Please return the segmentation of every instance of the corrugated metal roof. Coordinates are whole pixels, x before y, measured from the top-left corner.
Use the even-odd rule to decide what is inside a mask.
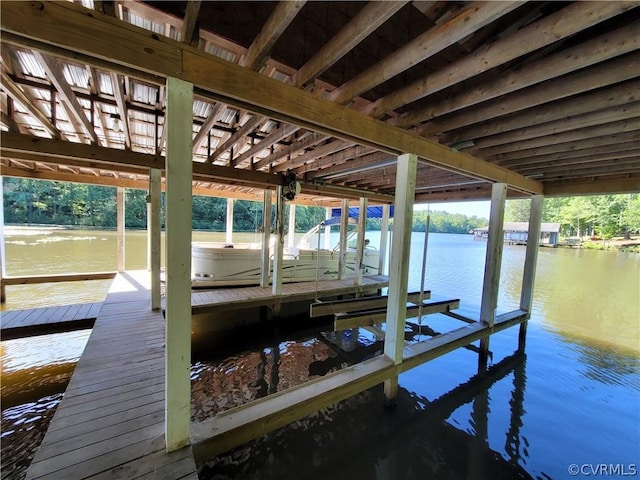
[[[73,86],[78,87],[85,89],[89,89],[89,75],[86,68],[82,68],[76,65],[63,63],[62,68],[65,79],[69,84]]]
[[[193,107],[193,111],[196,116],[203,118],[207,118],[211,110],[212,106],[210,103],[198,100],[194,100]]]
[[[110,75],[98,71],[97,76],[98,76],[99,88],[100,93],[110,95],[114,95],[113,84]]]
[[[209,42],[206,47],[205,50],[209,53],[216,56],[235,63],[237,59],[237,55],[234,53],[217,46],[214,44]]]
[[[36,60],[34,54],[20,50],[16,50],[16,57],[21,68],[22,74],[28,76],[39,78],[47,78],[44,70]]]
[[[126,8],[123,8],[123,20],[134,25],[154,32],[160,34],[165,35],[165,26],[163,25],[144,18],[135,14],[131,12]]]
[[[158,92],[157,88],[131,81],[130,84],[132,88],[132,93],[131,91],[133,101],[149,105],[155,105],[157,98]]]

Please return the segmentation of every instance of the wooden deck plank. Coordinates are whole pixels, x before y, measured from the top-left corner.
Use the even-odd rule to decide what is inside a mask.
[[[144,274],[137,276],[128,272],[116,276],[105,302],[69,307],[63,313],[59,310],[54,318],[74,317],[80,314],[97,316],[93,330],[63,398],[27,473],[27,479],[88,478],[136,478],[156,472],[154,478],[177,480],[181,478],[197,479],[191,447],[172,454],[165,453],[164,436],[164,350],[164,318],[160,312],[152,312]]]
[[[95,318],[95,313],[92,317],[92,310],[97,314],[103,302],[64,305],[51,307],[42,307],[31,309],[17,310],[13,310],[2,312],[2,320],[0,328],[3,334],[8,334],[11,330],[15,330],[28,327],[30,332],[38,333],[36,327],[42,326],[47,327],[57,324],[61,324],[81,321]],[[41,333],[47,333],[50,328],[43,328]]]
[[[375,275],[373,276],[365,276],[361,285],[354,285],[353,279],[341,280],[327,280],[282,284],[282,295],[274,295],[270,287],[250,287],[222,288],[210,290],[198,290],[192,292],[192,313],[202,313],[225,309],[234,309],[254,307],[273,304],[310,300],[317,298],[328,298],[338,295],[360,293],[366,290],[380,289],[388,286],[388,277]]]

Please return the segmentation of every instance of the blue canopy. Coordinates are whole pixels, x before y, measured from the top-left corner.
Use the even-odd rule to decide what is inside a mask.
[[[382,218],[383,206],[371,206],[367,208],[367,218]],[[354,218],[359,218],[359,207],[350,207],[349,210],[348,216]],[[333,208],[331,214],[332,218],[340,218],[342,210],[341,208]],[[394,213],[394,207],[392,204],[390,207],[390,217],[393,217]]]

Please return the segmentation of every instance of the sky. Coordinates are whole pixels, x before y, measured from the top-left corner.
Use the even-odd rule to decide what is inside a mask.
[[[433,211],[443,211],[454,214],[460,213],[469,216],[476,216],[480,218],[488,219],[490,211],[490,200],[484,201],[452,202],[443,203],[423,204],[415,205],[413,210],[425,210],[429,209]]]

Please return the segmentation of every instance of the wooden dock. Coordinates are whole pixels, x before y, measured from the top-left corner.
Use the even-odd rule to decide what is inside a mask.
[[[192,292],[192,313],[197,314],[215,310],[247,308],[293,302],[313,300],[317,298],[327,298],[340,295],[356,294],[388,287],[388,277],[381,275],[370,275],[363,277],[361,285],[355,285],[353,279],[339,280],[325,280],[282,284],[282,295],[273,295],[271,287],[247,287],[214,289],[202,291],[196,290]]]
[[[128,272],[116,276],[105,301],[98,313],[92,332],[57,411],[27,473],[27,479],[124,479],[147,478],[174,480],[181,479],[197,480],[196,467],[190,447],[169,454],[165,452],[164,427],[165,325],[162,313],[150,311],[148,272]]]
[[[102,302],[77,304],[19,310],[0,311],[0,334],[3,340],[36,335],[91,327],[102,306]]]

